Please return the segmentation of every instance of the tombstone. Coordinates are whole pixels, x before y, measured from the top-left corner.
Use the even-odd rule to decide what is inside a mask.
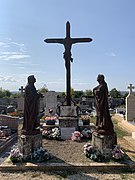
[[[135,120],[135,97],[133,93],[132,89],[134,89],[134,85],[133,87],[131,83],[128,87],[129,91],[129,93],[127,97],[126,98],[126,121],[131,121]]]
[[[71,52],[72,45],[76,43],[89,42],[93,41],[92,40],[91,38],[71,38],[70,35],[70,24],[68,21],[66,24],[66,38],[48,39],[43,40],[47,43],[59,43],[63,45],[64,45],[65,50],[63,54],[63,57],[65,61],[66,75],[66,104],[61,106],[60,108],[60,112],[59,123],[61,130],[61,135],[64,133],[62,132],[66,133],[66,132],[70,134],[68,137],[69,139],[72,135],[72,133],[73,129],[71,131],[71,128],[74,128],[74,130],[77,129],[78,127],[78,118],[75,114],[75,112],[77,108],[77,106],[72,105],[71,94],[71,80],[70,67],[70,63],[74,61],[73,60]],[[64,135],[63,137],[67,137],[67,136]],[[64,129],[64,130],[62,129],[63,127]]]
[[[22,85],[20,89],[19,87],[19,91],[21,91],[21,97],[17,99],[17,111],[23,113],[24,111],[24,93],[25,87],[24,89]]]
[[[44,101],[45,103],[45,114],[48,115],[49,115],[49,111],[47,110],[52,109],[53,110],[53,114],[57,113],[56,112],[57,104],[57,93],[54,91],[49,91],[45,93]]]
[[[21,97],[17,99],[17,111],[23,113],[24,111],[24,97]]]

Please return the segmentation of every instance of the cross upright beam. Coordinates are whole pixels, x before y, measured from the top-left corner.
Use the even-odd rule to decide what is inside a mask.
[[[64,54],[63,57],[65,59],[66,75],[66,100],[67,104],[65,105],[70,106],[71,104],[71,80],[70,65],[70,61],[73,62],[72,53],[71,55],[71,50],[72,44],[86,42],[90,42],[93,40],[90,38],[71,38],[70,35],[70,25],[69,21],[67,21],[66,26],[66,37],[64,38],[59,38],[47,39],[43,40],[47,43],[59,43],[64,45],[65,50],[63,54]]]

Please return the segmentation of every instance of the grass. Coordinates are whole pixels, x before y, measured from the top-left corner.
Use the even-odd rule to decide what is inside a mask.
[[[114,126],[114,130],[116,133],[118,138],[123,138],[123,136],[129,136],[130,134],[130,133],[118,126],[118,121],[116,119],[112,119],[114,120],[112,121]]]
[[[118,121],[117,120],[113,118],[112,121],[114,126],[114,130],[116,133],[118,138],[123,138],[123,136],[128,136],[131,134],[129,133],[125,130],[118,126]],[[94,123],[95,125],[96,121],[96,117],[91,116],[90,119],[90,123]]]

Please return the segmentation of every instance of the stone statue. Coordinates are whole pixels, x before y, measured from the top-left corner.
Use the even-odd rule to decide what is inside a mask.
[[[35,75],[32,75],[28,77],[28,83],[25,88],[24,105],[24,119],[22,131],[22,134],[26,134],[31,135],[40,133],[40,130],[36,128],[39,127],[40,123],[38,116],[39,104],[39,98],[41,95],[37,93],[37,91],[34,85],[34,84],[36,81],[35,77],[33,76]]]
[[[111,119],[109,111],[108,102],[108,89],[107,84],[104,79],[104,75],[100,74],[99,74],[97,78],[97,80],[99,84],[98,86],[93,89],[94,100],[94,104],[96,111],[97,116],[96,123],[96,128],[98,133],[101,134],[107,134],[109,135],[114,133],[112,120]]]

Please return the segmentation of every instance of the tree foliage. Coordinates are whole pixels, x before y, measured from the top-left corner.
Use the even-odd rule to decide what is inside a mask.
[[[84,95],[87,96],[92,96],[93,94],[92,90],[89,89],[88,91],[88,89],[84,91]]]
[[[10,97],[12,93],[8,90],[3,90],[5,89],[0,88],[0,98],[3,98]]]
[[[120,90],[119,92],[116,88],[112,88],[114,89],[110,90],[110,96],[114,98],[122,97],[121,96]]]
[[[45,94],[47,91],[48,93],[48,89],[45,87],[43,87],[38,90],[41,94]]]

